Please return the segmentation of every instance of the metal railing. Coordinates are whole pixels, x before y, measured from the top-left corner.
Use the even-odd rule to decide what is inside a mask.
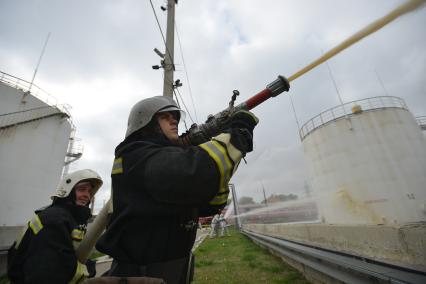
[[[389,264],[358,256],[347,254],[337,251],[333,251],[320,248],[306,244],[299,243],[269,236],[245,230],[241,232],[258,244],[281,256],[281,258],[289,260],[292,265],[311,279],[316,280],[321,283],[327,278],[329,282],[356,283],[426,283],[426,272]]]
[[[67,156],[71,157],[80,156],[82,155],[84,148],[85,147],[81,144],[77,145],[73,145],[69,151],[67,152]]]
[[[422,130],[426,130],[426,116],[419,116],[415,118],[417,122],[421,128]]]
[[[0,129],[17,125],[54,115],[61,115],[67,118],[70,118],[70,115],[65,106],[60,109],[55,106],[42,106],[44,107],[39,107],[20,111],[3,114],[0,115]]]
[[[334,107],[322,112],[309,120],[301,127],[299,131],[300,139],[302,140],[310,133],[314,130],[320,127],[329,122],[334,121],[343,117],[348,117],[354,115],[354,108],[356,108],[358,113],[364,111],[385,108],[400,108],[408,110],[408,108],[404,100],[398,97],[390,96],[380,96],[359,100],[353,101]]]
[[[61,104],[59,106],[57,99],[53,96],[42,89],[35,84],[31,84],[31,83],[27,81],[7,73],[0,71],[0,82],[1,82],[9,86],[19,90],[25,93],[31,94],[33,96],[37,98],[48,105],[56,107],[63,111],[63,112],[68,113],[68,109],[61,109],[67,105]]]

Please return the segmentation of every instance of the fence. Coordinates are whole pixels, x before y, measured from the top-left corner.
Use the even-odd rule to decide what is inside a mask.
[[[309,120],[301,127],[299,131],[300,139],[302,140],[310,133],[317,128],[325,124],[343,117],[348,117],[354,114],[354,110],[364,111],[377,109],[384,108],[400,108],[408,110],[408,109],[403,99],[397,97],[391,96],[380,96],[349,102],[329,109],[321,113]]]

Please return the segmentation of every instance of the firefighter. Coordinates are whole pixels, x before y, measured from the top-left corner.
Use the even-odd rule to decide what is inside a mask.
[[[239,112],[232,117],[227,131],[207,142],[196,146],[180,146],[176,143],[178,139],[178,122],[183,119],[184,112],[177,105],[173,99],[165,96],[156,96],[138,102],[132,109],[129,115],[127,130],[124,141],[117,146],[112,171],[112,211],[106,231],[99,240],[96,246],[98,250],[113,257],[114,261],[109,272],[109,276],[141,276],[161,278],[167,283],[187,283],[192,273],[191,251],[196,235],[198,216],[211,216],[219,212],[226,204],[229,192],[228,182],[243,156],[252,150],[252,132],[258,120],[251,112]]]
[[[101,186],[103,182],[100,176],[93,170],[86,169],[67,174],[60,182],[56,192],[52,197],[53,203],[44,209],[36,210],[34,215],[10,249],[8,253],[8,277],[12,283],[80,283],[88,276],[95,276],[94,262],[88,267],[77,260],[75,249],[84,236],[88,220],[91,216],[89,205],[95,194]]]
[[[226,236],[230,236],[230,235],[227,222],[225,218],[223,212],[221,215],[220,213],[219,220],[219,224],[221,229],[221,233],[220,235],[222,238],[225,234],[226,232]]]
[[[216,214],[211,221],[211,227],[210,238],[212,238],[216,236],[218,236],[219,224],[219,214]]]

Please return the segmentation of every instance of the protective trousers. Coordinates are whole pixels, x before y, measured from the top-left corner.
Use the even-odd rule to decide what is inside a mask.
[[[190,283],[193,277],[193,260],[190,264],[190,257],[187,257],[159,263],[154,263],[147,265],[142,265],[119,262],[114,260],[108,273],[108,276],[116,276],[120,277],[131,276],[143,276],[157,278],[162,279],[168,284],[185,284]]]

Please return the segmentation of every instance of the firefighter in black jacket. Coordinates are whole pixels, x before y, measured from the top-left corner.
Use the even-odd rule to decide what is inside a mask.
[[[114,257],[109,276],[145,276],[165,279],[166,283],[187,283],[188,277],[190,253],[194,243],[199,216],[217,214],[226,204],[229,192],[227,184],[243,156],[252,149],[252,132],[258,120],[251,112],[238,112],[231,119],[229,130],[198,146],[178,146],[178,124],[184,113],[177,106],[173,99],[165,96],[158,96],[143,100],[136,104],[130,112],[125,140],[117,146],[112,171],[112,211],[106,232],[102,235],[96,246],[98,250]]]
[[[89,274],[88,269],[94,271],[94,262],[92,267],[88,267],[77,260],[75,249],[84,236],[86,230],[87,222],[91,215],[89,204],[95,194],[102,184],[102,180],[96,172],[86,169],[67,174],[61,181],[55,195],[51,197],[54,201],[47,208],[36,211],[34,216],[24,229],[21,234],[9,250],[8,255],[8,277],[12,283],[81,283]]]

